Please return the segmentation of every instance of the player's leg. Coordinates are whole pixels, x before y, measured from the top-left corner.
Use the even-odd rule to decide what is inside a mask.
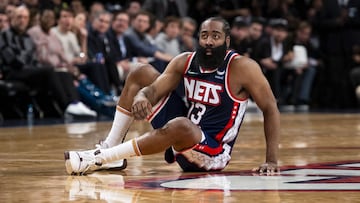
[[[171,146],[177,151],[182,151],[191,148],[202,141],[202,133],[199,127],[194,124],[188,119],[184,117],[179,117],[170,121],[161,128],[153,130],[137,138],[132,139],[126,142],[114,147],[106,149],[100,149],[94,152],[94,153],[91,157],[87,154],[85,159],[81,151],[76,154],[72,154],[68,162],[67,171],[71,173],[83,173],[89,171],[96,170],[100,165],[135,156],[147,155],[157,153],[165,150]]]
[[[210,136],[205,133],[203,133],[202,141],[193,148],[191,150],[179,151],[175,149],[171,149],[169,153],[171,152],[173,156],[173,161],[176,161],[183,170],[183,171],[188,172],[188,171],[193,172],[218,171],[224,169],[229,162],[231,158],[231,153],[234,142],[226,143],[222,143],[216,140],[211,136]]]
[[[116,109],[116,111],[111,129],[108,135],[105,140],[102,144],[105,147],[112,147],[117,145],[122,142],[133,120],[133,118],[130,111],[134,96],[135,96],[140,89],[150,84],[161,74],[157,72],[151,65],[146,64],[141,64],[133,69],[129,74],[126,80],[125,85],[120,96]]]
[[[122,143],[131,124],[133,120],[130,110],[133,100],[133,98],[140,89],[150,84],[157,78],[159,74],[151,65],[140,64],[134,68],[128,76],[123,90],[117,105],[115,114],[112,126],[105,140],[98,145],[97,144],[97,148],[103,149],[112,147]],[[66,169],[68,173],[74,173],[71,162],[73,159],[77,160],[79,153],[82,153],[83,159],[87,159],[87,157],[92,157],[95,150],[90,150],[81,152],[75,151],[65,152],[65,163]],[[120,170],[126,168],[126,160],[118,160],[117,162],[105,164],[97,169],[116,169]]]

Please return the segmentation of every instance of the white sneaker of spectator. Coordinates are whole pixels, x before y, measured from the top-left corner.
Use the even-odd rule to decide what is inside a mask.
[[[65,111],[65,113],[78,116],[89,116],[96,117],[97,115],[98,114],[94,111],[90,109],[81,102],[76,102],[78,103],[72,103],[68,105]]]

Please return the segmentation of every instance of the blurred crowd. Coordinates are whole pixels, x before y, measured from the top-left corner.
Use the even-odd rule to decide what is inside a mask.
[[[316,109],[345,109],[357,107],[360,99],[360,0],[133,0],[111,1],[51,0],[0,0],[0,77],[1,111],[4,115],[9,109],[5,108],[10,105],[21,118],[23,109],[17,109],[14,103],[40,103],[36,108],[48,110],[40,101],[48,100],[59,115],[66,113],[82,116],[97,116],[101,114],[112,116],[112,110],[121,91],[127,75],[139,62],[152,64],[158,71],[162,72],[170,60],[180,53],[187,51],[195,51],[197,46],[197,32],[199,24],[208,17],[221,16],[231,24],[231,49],[258,62],[270,84],[281,111],[307,111],[311,108]],[[20,90],[24,85],[26,90],[25,100],[18,101]],[[10,97],[16,93],[16,98]],[[11,95],[10,90],[16,92]]]

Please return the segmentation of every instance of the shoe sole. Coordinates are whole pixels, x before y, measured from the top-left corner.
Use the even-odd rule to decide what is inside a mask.
[[[117,163],[112,163],[106,164],[100,167],[99,169],[98,169],[94,171],[106,170],[113,171],[117,171],[124,170],[127,166],[127,159],[124,159],[123,162],[124,163],[120,166],[117,165]],[[80,172],[74,172],[73,169],[70,159],[70,155],[69,151],[65,151],[67,152],[64,152],[65,165],[66,171],[69,175],[84,175],[84,173]]]
[[[100,168],[95,171],[103,170],[116,171],[124,170],[127,166],[127,159],[123,159],[123,162],[121,166],[119,166],[119,164],[117,162],[105,164],[101,166],[100,167]]]

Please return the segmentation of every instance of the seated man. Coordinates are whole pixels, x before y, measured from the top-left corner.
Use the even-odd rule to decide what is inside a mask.
[[[264,118],[264,128],[266,139],[266,162],[254,170],[261,173],[265,172],[271,174],[278,171],[277,161],[278,141],[280,130],[279,112],[270,87],[263,75],[259,66],[249,58],[243,57],[232,51],[227,51],[230,41],[229,32],[229,24],[221,18],[214,17],[208,19],[201,24],[197,52],[180,54],[172,60],[161,75],[147,65],[141,66],[135,71],[130,73],[119,101],[112,128],[106,140],[96,150],[65,152],[65,161],[66,171],[70,174],[81,174],[95,170],[105,168],[116,161],[135,156],[147,155],[165,151],[165,159],[168,163],[177,162],[184,171],[216,171],[224,169],[231,159],[231,153],[243,119],[247,104],[247,100],[251,96],[263,112]],[[155,129],[141,136],[120,144],[133,120],[141,120],[146,118],[151,121]],[[183,79],[187,100],[189,107],[185,108],[181,99],[176,99],[176,94],[172,93]],[[164,117],[162,113],[170,113],[175,116]],[[179,105],[173,104],[175,100]],[[183,114],[181,110],[187,110]]]
[[[109,83],[112,89],[116,90],[116,94],[119,96],[122,88],[122,83],[119,77],[119,73],[117,69],[116,62],[112,56],[111,43],[108,36],[106,34],[110,27],[111,23],[111,13],[105,11],[97,14],[94,19],[91,23],[89,30],[88,41],[87,40],[88,55],[89,59],[95,61],[93,62],[99,63],[104,65],[106,70]]]
[[[148,60],[144,60],[140,61],[152,64],[156,69],[162,72],[166,63],[170,61],[174,57],[162,51],[156,46],[151,43],[146,36],[146,32],[150,27],[150,22],[151,16],[149,13],[142,11],[137,14],[134,19],[131,26],[125,33],[125,37],[128,38],[130,50],[132,51],[131,55],[141,59],[145,58]]]

